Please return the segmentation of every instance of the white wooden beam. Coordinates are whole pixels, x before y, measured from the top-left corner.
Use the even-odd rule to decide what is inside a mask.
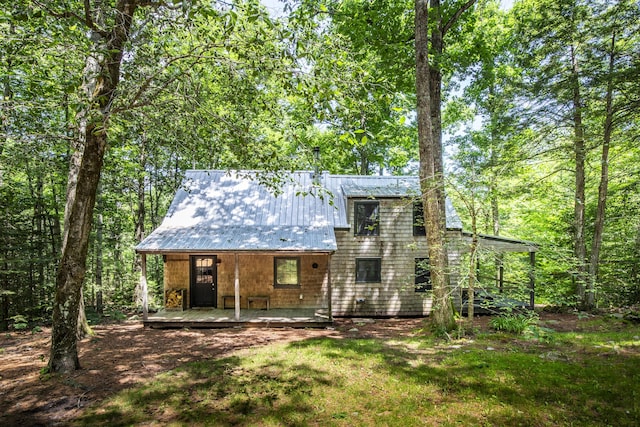
[[[234,284],[235,306],[235,320],[238,321],[240,320],[240,300],[239,265],[239,255],[236,251],[235,256],[235,261]]]
[[[142,303],[143,317],[143,321],[148,321],[148,296],[147,275],[146,254],[141,252],[141,270],[140,283],[142,294]]]

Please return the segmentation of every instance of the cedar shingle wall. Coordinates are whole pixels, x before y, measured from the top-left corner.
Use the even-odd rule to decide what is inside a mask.
[[[186,291],[185,297],[186,301],[190,301],[189,287],[189,255],[177,254],[175,255],[166,255],[164,265],[164,282],[165,296],[167,290],[180,289],[185,289]]]
[[[348,217],[351,223],[352,229],[348,231],[336,231],[338,249],[332,258],[332,310],[334,315],[379,316],[412,315],[426,315],[430,312],[432,303],[431,292],[414,292],[415,258],[427,257],[427,245],[425,236],[413,236],[413,206],[411,201],[398,199],[379,199],[380,207],[380,236],[354,236],[353,200],[348,201]],[[381,283],[355,283],[356,258],[370,258],[381,257]],[[458,253],[449,251],[450,266],[455,267],[459,262]],[[453,277],[451,282],[456,284],[457,278]]]
[[[239,259],[241,307],[246,309],[246,297],[251,296],[269,296],[271,308],[327,308],[329,299],[322,296],[327,294],[328,286],[327,274],[328,260],[328,255],[300,255],[300,286],[292,289],[274,288],[274,255],[257,255],[241,254]],[[185,254],[166,255],[165,268],[165,289],[189,289],[190,278],[189,255]],[[218,307],[222,308],[222,295],[234,295],[235,265],[235,254],[217,254],[219,262],[217,265]],[[313,263],[317,264],[317,268],[313,268]],[[256,309],[259,303],[255,304]]]

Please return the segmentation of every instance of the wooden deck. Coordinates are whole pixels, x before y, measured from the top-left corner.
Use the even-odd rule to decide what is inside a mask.
[[[193,309],[181,311],[173,311],[161,310],[156,313],[149,313],[148,319],[143,322],[145,327],[158,328],[219,328],[242,327],[266,327],[320,328],[332,325],[332,321],[326,309],[272,309],[268,310],[250,309],[241,309],[239,321],[234,319],[235,311],[228,309]]]

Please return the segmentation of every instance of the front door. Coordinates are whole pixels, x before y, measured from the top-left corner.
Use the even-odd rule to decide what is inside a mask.
[[[217,285],[216,256],[191,256],[191,307],[210,307],[217,308]]]

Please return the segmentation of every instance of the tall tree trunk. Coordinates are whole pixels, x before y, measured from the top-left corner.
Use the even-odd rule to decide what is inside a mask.
[[[138,3],[134,0],[118,0],[114,12],[112,28],[107,27],[106,10],[110,5],[101,2],[94,4],[92,9],[90,2],[85,2],[85,14],[92,44],[92,50],[86,59],[83,86],[85,106],[79,113],[79,141],[73,152],[69,175],[61,258],[56,277],[56,290],[54,306],[51,351],[48,369],[53,372],[70,372],[80,367],[77,348],[77,331],[82,294],[82,286],[86,270],[86,260],[97,190],[107,146],[107,129],[111,106],[116,94],[125,42],[127,41],[133,16]]]
[[[146,212],[145,205],[145,173],[147,160],[146,143],[146,134],[143,130],[139,156],[139,170],[137,182],[137,203],[135,225],[135,234],[134,238],[136,243],[140,243],[144,239],[145,229],[145,224],[144,224]],[[139,281],[136,290],[136,306],[143,306],[144,293],[145,291],[141,283]],[[142,271],[142,260],[140,255],[136,255],[134,269],[138,276],[141,277]]]
[[[631,275],[630,282],[632,283],[635,290],[636,300],[635,302],[640,302],[640,222],[639,222],[636,229],[636,234],[633,249],[633,253],[631,256],[632,261],[631,271]]]
[[[99,186],[97,197],[97,205],[98,213],[96,226],[95,255],[95,276],[96,298],[96,303],[95,308],[97,313],[101,315],[103,314],[103,256],[102,248],[103,244],[103,231],[104,227],[103,216],[103,207],[101,189]]]
[[[5,73],[2,79],[3,90],[2,101],[0,105],[0,127],[1,131],[0,142],[0,156],[3,153],[7,139],[10,133],[10,127],[12,111],[11,103],[14,95],[11,85],[10,73]],[[9,20],[8,36],[12,38],[15,37],[15,28],[13,24],[13,20]],[[3,185],[4,179],[4,169],[2,165],[0,165],[0,186]],[[12,69],[13,60],[10,54],[6,61],[8,70]]]
[[[585,297],[585,306],[592,308],[595,307],[595,282],[597,281],[601,248],[603,237],[607,197],[608,191],[609,151],[613,126],[613,76],[615,61],[615,43],[616,37],[614,32],[611,38],[611,43],[609,55],[609,63],[606,99],[605,119],[603,133],[603,141],[601,159],[601,174],[598,192],[598,201],[594,226],[594,234],[592,244],[589,267],[589,279],[588,286]]]
[[[478,258],[478,246],[479,242],[477,230],[477,213],[475,209],[475,203],[472,199],[472,209],[470,209],[472,226],[472,241],[470,249],[469,261],[468,282],[468,323],[469,327],[473,326],[474,315],[475,287],[477,280],[478,280],[476,267]]]
[[[498,189],[498,183],[499,177],[497,171],[497,157],[498,159],[497,148],[499,143],[498,124],[500,119],[496,110],[495,105],[491,102],[489,110],[491,124],[490,135],[491,140],[490,153],[490,164],[491,168],[489,180],[489,189],[491,228],[491,233],[495,236],[499,236],[501,229],[499,204]],[[494,255],[494,264],[495,284],[502,294],[502,276],[504,260],[504,253],[495,251]],[[493,83],[489,88],[490,97],[495,100],[495,88]]]
[[[442,174],[437,173],[438,151],[433,136],[430,93],[430,69],[428,53],[429,4],[427,0],[416,0],[415,7],[416,86],[418,133],[420,160],[419,170],[424,211],[424,216],[433,290],[433,299],[432,322],[435,329],[446,332],[456,327],[446,277],[445,227],[442,218],[438,194],[438,189],[441,188]]]
[[[571,62],[572,67],[571,72],[571,80],[573,95],[572,103],[573,111],[574,141],[575,175],[574,218],[574,222],[573,226],[574,230],[574,255],[577,263],[576,286],[576,295],[580,304],[583,308],[587,308],[585,295],[587,279],[586,245],[585,240],[585,164],[586,152],[583,123],[582,122],[582,103],[579,78],[579,69],[576,48],[573,44],[570,48]]]
[[[71,203],[66,204],[69,212],[62,245],[62,255],[56,278],[56,290],[53,314],[53,323],[51,352],[49,367],[52,372],[69,372],[80,368],[77,349],[78,322],[82,303],[82,288],[86,267],[86,259],[96,194],[106,146],[106,133],[97,129],[95,123],[87,126],[85,143],[77,178],[77,185]]]

